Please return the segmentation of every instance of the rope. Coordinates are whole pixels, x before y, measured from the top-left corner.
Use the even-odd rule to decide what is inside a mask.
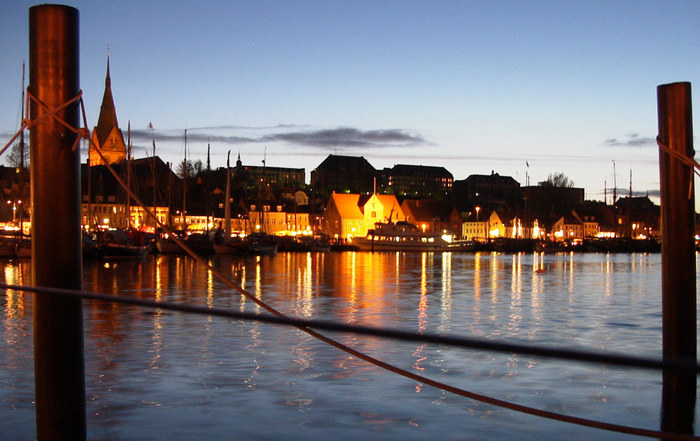
[[[389,371],[413,380],[465,397],[501,407],[528,414],[559,421],[616,432],[648,437],[672,440],[700,440],[700,437],[689,435],[656,431],[602,422],[550,412],[497,399],[451,386],[447,384],[418,375],[385,362],[358,351],[310,329],[309,325],[293,324],[299,329],[316,338],[349,354]],[[87,139],[107,166],[109,170],[119,183],[127,192],[163,230],[170,234],[176,242],[194,259],[205,266],[226,285],[237,291],[256,304],[281,320],[290,320],[287,316],[235,284],[189,248],[163,224],[156,217],[125,184],[115,171],[109,164],[101,150],[90,138],[81,90],[79,95],[53,110],[32,96],[48,112],[39,118],[52,117],[75,133]],[[77,129],[59,118],[55,113],[78,100],[80,101],[84,125],[83,129]],[[63,290],[40,288],[43,293],[53,292],[65,295],[69,293]],[[21,289],[39,292],[39,288],[22,287]],[[28,127],[37,122],[26,121],[22,128]],[[101,300],[116,301],[113,297]]]
[[[695,364],[692,359],[660,360],[612,354],[606,354],[558,348],[548,348],[531,345],[496,342],[488,340],[428,333],[417,333],[392,329],[346,324],[333,321],[295,318],[286,316],[282,317],[209,307],[110,295],[85,291],[73,291],[54,288],[32,287],[21,285],[9,285],[0,282],[0,289],[5,289],[70,296],[94,300],[160,309],[247,320],[298,327],[306,327],[331,331],[389,338],[404,341],[441,344],[469,349],[473,349],[510,354],[514,353],[567,360],[575,360],[585,362],[655,370],[671,370],[689,373],[700,374],[700,365]]]
[[[669,440],[700,440],[700,438],[691,435],[658,431],[597,421],[543,410],[506,401],[469,391],[410,372],[360,352],[341,344],[310,329],[311,327],[334,331],[350,332],[359,334],[383,336],[405,340],[442,343],[471,348],[483,348],[490,345],[484,341],[483,347],[467,339],[446,337],[427,334],[418,334],[352,325],[344,325],[332,322],[313,320],[293,319],[288,317],[267,316],[224,309],[102,294],[84,291],[75,291],[66,289],[0,284],[0,288],[44,294],[61,295],[114,303],[119,303],[145,307],[241,319],[252,320],[296,327],[327,343],[376,366],[405,377],[458,395],[496,406],[531,415],[592,428],[639,436]],[[509,348],[520,348],[520,353],[533,353],[527,346],[508,345]],[[512,352],[504,349],[501,352]],[[614,363],[612,359],[608,361]]]
[[[690,174],[688,196],[689,201],[692,197],[693,191],[694,173],[700,175],[699,168],[700,170],[700,164],[692,158],[689,157],[677,151],[672,149],[661,141],[660,136],[657,136],[656,139],[658,145],[660,149],[681,162],[690,168]]]

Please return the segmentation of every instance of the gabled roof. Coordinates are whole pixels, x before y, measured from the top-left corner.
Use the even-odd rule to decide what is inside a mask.
[[[374,194],[379,200],[384,207],[385,210],[393,211],[397,213],[401,213],[400,205],[397,199],[394,195],[388,195]]]
[[[334,193],[330,196],[338,211],[341,218],[362,218],[363,215],[358,204],[359,200],[359,194],[354,194]]]
[[[505,224],[511,222],[514,218],[518,217],[517,213],[507,210],[494,210],[492,214],[496,214],[497,217]]]
[[[580,219],[573,214],[571,213],[566,213],[558,219],[555,223],[559,222],[560,220],[565,225],[582,225],[583,223]]]

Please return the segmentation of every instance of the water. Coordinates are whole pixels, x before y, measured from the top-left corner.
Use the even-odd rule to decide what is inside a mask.
[[[295,329],[268,324],[86,301],[84,306],[88,435],[90,440],[132,440],[253,439],[258,440],[393,439],[490,440],[497,439],[630,439],[634,437],[545,420],[470,400],[400,377],[347,355]],[[596,350],[659,358],[661,353],[661,267],[659,254],[528,254],[282,253],[274,257],[244,259],[215,256],[211,264],[257,297],[281,311],[294,316],[426,332]],[[446,346],[391,341],[374,337],[333,334],[336,339],[366,353],[421,375],[495,398],[565,414],[658,430],[662,380],[657,372],[451,348]],[[149,256],[141,260],[85,263],[83,288],[99,292],[257,312],[260,308],[215,278],[211,272],[188,257]],[[31,295],[10,291],[2,293],[0,327],[0,418],[4,439],[35,440]],[[29,283],[31,261],[7,261],[0,280],[10,284]]]

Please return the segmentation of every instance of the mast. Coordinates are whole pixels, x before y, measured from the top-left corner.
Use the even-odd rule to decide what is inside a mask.
[[[24,130],[22,130],[20,136],[20,153],[19,176],[19,194],[21,199],[18,205],[20,228],[20,234],[23,235],[23,215],[22,200],[26,201],[24,197],[24,186],[25,182],[24,175],[25,170],[24,157],[25,153]],[[21,109],[21,118],[24,118],[25,108],[25,63],[23,60],[22,75]]]
[[[172,199],[173,173],[171,167],[171,163],[169,162],[167,163],[168,173],[168,215],[167,219],[168,223],[168,228],[172,231],[173,220],[171,215]]]
[[[231,236],[231,219],[230,196],[230,183],[231,179],[230,168],[230,151],[229,149],[227,159],[227,166],[226,185],[224,207],[225,212],[224,239],[224,243],[229,243]]]
[[[127,188],[126,201],[126,228],[130,229],[131,225],[130,220],[130,200],[131,198],[129,192],[131,188],[131,149],[132,147],[131,142],[131,138],[130,121],[128,121],[128,127],[127,136],[128,140],[127,145],[127,155],[126,159],[127,173],[127,180],[126,184]]]
[[[616,192],[617,188],[616,179],[615,162],[613,159],[613,186],[614,184],[613,193],[613,203],[612,205],[614,206],[616,202]]]
[[[186,200],[187,178],[188,173],[187,168],[187,131],[185,128],[184,136],[184,140],[185,146],[184,150],[183,173],[183,191],[182,214],[182,228],[183,232],[186,231]]]
[[[261,200],[261,221],[263,232],[267,233],[268,231],[266,223],[265,208],[265,203],[263,199],[263,195],[265,195],[266,187],[266,147],[265,145],[264,154],[264,159],[262,160],[263,168],[262,178],[261,185],[261,192],[260,196]]]
[[[154,221],[154,233],[157,228],[157,219],[156,196],[156,181],[157,183],[156,174],[156,148],[154,136],[152,123],[148,123],[152,133],[152,145],[153,149],[152,164],[152,176],[153,190],[152,194]]]

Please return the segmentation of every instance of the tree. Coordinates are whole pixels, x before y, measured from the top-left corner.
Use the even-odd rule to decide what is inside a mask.
[[[186,166],[186,176],[191,178],[197,176],[201,173],[203,169],[203,165],[201,160],[192,161],[188,160]],[[176,170],[176,174],[182,179],[185,175],[185,166],[184,162],[179,163]]]
[[[560,172],[550,173],[547,180],[539,183],[540,186],[550,187],[565,188],[571,188],[575,186],[574,182],[567,177],[564,173]]]
[[[20,143],[16,142],[11,148],[7,156],[6,163],[7,161],[8,166],[16,168],[20,167],[21,163],[21,150]],[[28,168],[30,163],[30,151],[29,146],[25,144],[24,149],[24,161],[23,163],[25,168]]]

